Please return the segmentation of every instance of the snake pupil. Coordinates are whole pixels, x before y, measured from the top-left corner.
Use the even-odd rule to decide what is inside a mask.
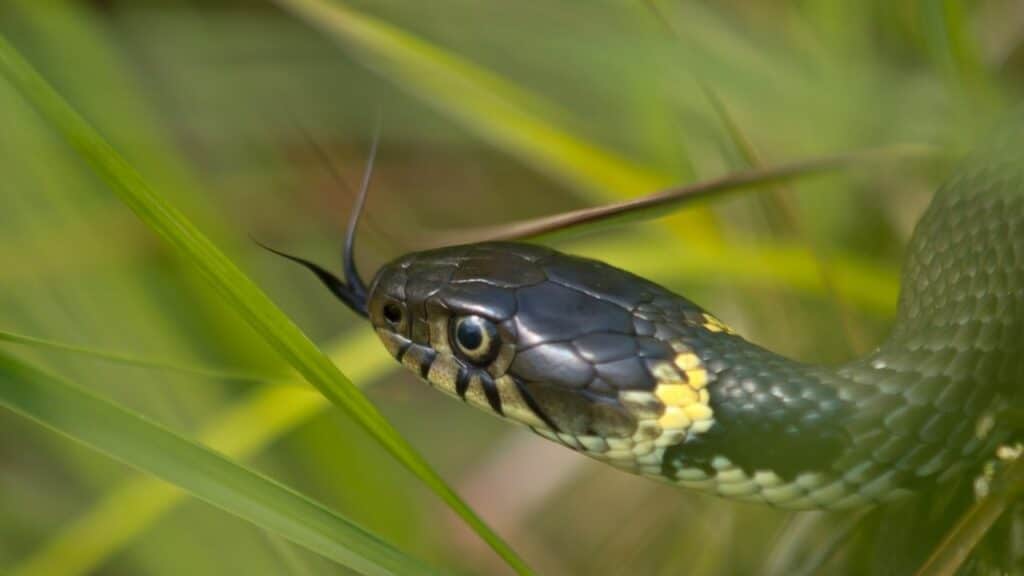
[[[493,359],[499,348],[499,340],[495,326],[490,320],[477,316],[471,315],[460,318],[454,325],[451,335],[454,341],[455,347],[460,356],[464,359],[477,366],[484,366]]]
[[[466,321],[459,324],[457,332],[457,337],[461,346],[468,351],[475,351],[480,347],[483,342],[483,331],[478,322]]]

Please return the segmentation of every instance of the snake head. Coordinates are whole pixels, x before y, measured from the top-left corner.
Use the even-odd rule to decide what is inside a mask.
[[[614,462],[617,450],[640,450],[681,441],[688,432],[710,428],[711,416],[699,360],[679,342],[685,324],[703,321],[702,311],[691,303],[639,277],[597,261],[566,255],[543,247],[510,243],[486,243],[413,253],[383,266],[370,286],[367,311],[373,327],[390,353],[431,385],[470,404],[528,426],[547,437],[594,455],[606,454]]]

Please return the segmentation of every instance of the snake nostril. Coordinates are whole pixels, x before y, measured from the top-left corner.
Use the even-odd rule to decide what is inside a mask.
[[[402,308],[397,303],[389,302],[383,307],[383,315],[386,321],[393,325],[397,325],[401,323],[403,316]]]

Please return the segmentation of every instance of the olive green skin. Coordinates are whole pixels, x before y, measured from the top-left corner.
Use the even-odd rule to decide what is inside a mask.
[[[966,472],[1013,433],[1000,412],[1020,405],[1024,369],[1024,167],[1023,122],[1014,121],[967,160],[938,192],[915,228],[905,263],[898,316],[889,339],[865,357],[832,369],[798,363],[747,342],[694,303],[644,279],[607,265],[527,244],[495,243],[462,246],[409,254],[385,266],[370,285],[368,318],[392,355],[436,387],[481,408],[526,425],[550,439],[624,469],[715,494],[790,508],[841,508],[881,502]],[[464,354],[454,336],[458,321],[466,317],[483,318],[494,344],[480,358]]]

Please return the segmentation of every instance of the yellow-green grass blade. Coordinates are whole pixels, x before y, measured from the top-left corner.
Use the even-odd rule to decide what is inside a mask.
[[[141,475],[125,481],[102,497],[90,508],[66,523],[61,531],[54,535],[13,569],[14,576],[75,575],[89,573],[135,539],[186,498],[187,492],[153,477]],[[247,397],[230,407],[200,429],[196,437],[199,442],[232,459],[248,459],[268,445],[331,406],[321,394],[293,385],[299,383],[298,378],[256,389]],[[364,333],[348,337],[328,347],[331,357],[340,361],[349,360],[354,368],[351,375],[356,383],[374,382],[394,364],[381,349],[375,335]]]
[[[582,139],[559,127],[565,115],[543,99],[460,57],[387,23],[352,10],[339,3],[322,0],[276,0],[277,4],[299,16],[355,50],[371,69],[382,71],[384,76],[473,131],[489,142],[572,187],[588,191],[604,201],[666,188],[674,183],[669,175],[640,167],[594,143]],[[684,238],[707,243],[718,239],[708,214],[701,209],[685,215]]]
[[[507,544],[483,522],[411,445],[407,443],[356,387],[242,271],[180,212],[149,186],[142,178],[15,50],[5,39],[0,38],[0,71],[36,109],[90,164],[118,196],[145,223],[183,254],[211,284],[216,292],[301,374],[334,404],[344,409],[405,466],[416,475],[458,514],[517,572],[530,573],[529,568]]]
[[[666,265],[664,253],[648,249],[652,241],[650,236],[626,240],[620,237],[610,236],[569,243],[570,248],[576,253],[608,262],[645,277],[655,278],[664,283],[684,282],[692,284],[700,279],[706,283],[748,286],[785,286],[793,289],[827,296],[827,291],[816,268],[808,263],[806,256],[785,245],[776,244],[769,247],[737,245],[720,254],[710,254],[697,251],[686,253],[684,258]],[[864,310],[881,317],[889,317],[895,314],[899,287],[899,271],[893,267],[879,266],[877,262],[845,256],[843,267],[837,267],[833,270],[837,293],[843,298],[855,303]]]
[[[257,373],[186,365],[159,359],[143,358],[124,353],[101,350],[16,333],[0,329],[0,342],[26,346],[44,350],[50,350],[84,356],[105,362],[127,366],[145,368],[213,379],[231,381],[265,382],[271,380],[274,376]]]
[[[0,405],[53,429],[76,441],[105,453],[116,459],[176,485],[203,500],[364,574],[419,574],[429,570],[426,566],[403,554],[364,529],[311,500],[270,479],[243,467],[144,418],[45,372],[13,356],[0,352]]]

